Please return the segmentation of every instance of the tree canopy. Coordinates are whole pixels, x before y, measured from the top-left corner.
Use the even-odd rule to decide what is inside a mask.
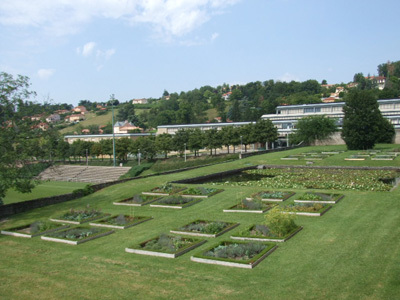
[[[318,140],[322,141],[328,138],[335,132],[337,131],[336,120],[322,115],[323,116],[310,116],[300,119],[296,125],[296,130],[292,138],[295,143],[303,141],[308,144],[311,144]]]

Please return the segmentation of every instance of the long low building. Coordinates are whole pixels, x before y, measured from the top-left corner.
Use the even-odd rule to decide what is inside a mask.
[[[94,142],[98,142],[105,139],[111,139],[113,138],[113,134],[87,134],[83,135],[68,135],[64,136],[65,141],[66,141],[71,144],[75,141],[78,140]],[[125,138],[136,139],[140,137],[150,136],[152,134],[148,133],[116,133],[114,135],[116,139]]]

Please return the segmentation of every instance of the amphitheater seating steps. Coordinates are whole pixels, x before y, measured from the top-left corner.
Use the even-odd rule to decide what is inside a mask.
[[[101,183],[114,181],[119,179],[119,177],[129,171],[130,167],[109,167],[87,166],[56,165],[58,166],[52,166],[43,171],[37,178],[41,180],[60,181],[86,182],[91,183]]]

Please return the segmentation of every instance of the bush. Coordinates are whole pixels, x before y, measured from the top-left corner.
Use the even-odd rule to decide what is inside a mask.
[[[285,214],[278,208],[273,208],[265,217],[265,222],[266,226],[270,229],[271,232],[279,237],[282,237],[286,235],[298,226],[296,225],[295,220],[295,216],[291,214]]]

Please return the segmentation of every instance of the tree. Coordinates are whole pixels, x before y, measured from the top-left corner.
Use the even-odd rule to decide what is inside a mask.
[[[128,154],[130,153],[132,146],[133,140],[129,138],[121,138],[116,140],[115,150],[117,158],[120,160],[128,161]]]
[[[24,147],[25,141],[39,138],[46,133],[40,130],[31,130],[32,123],[30,121],[22,120],[22,116],[18,109],[34,93],[29,90],[30,85],[28,77],[19,75],[15,78],[8,73],[2,72],[0,75],[0,165],[0,204],[2,203],[2,199],[9,188],[14,188],[20,192],[30,192],[34,185],[32,179],[27,174],[27,169],[30,165],[29,163],[32,158],[32,154],[29,148]]]
[[[393,124],[391,124],[389,120],[385,118],[382,117],[381,124],[379,130],[378,138],[376,142],[379,143],[393,143],[393,139],[395,135],[395,130]]]
[[[163,133],[163,134],[157,136],[155,142],[155,146],[157,150],[163,152],[165,156],[166,159],[167,157],[169,152],[173,150],[172,136],[171,135],[167,133]]]
[[[198,128],[194,128],[196,129],[189,129],[188,132],[189,136],[188,143],[188,148],[192,151],[194,151],[196,157],[198,155],[198,151],[203,148],[204,133]]]
[[[182,156],[185,149],[185,143],[187,148],[188,144],[189,138],[189,132],[186,130],[182,128],[178,130],[173,137],[172,142],[173,150],[177,151],[181,154],[179,155]]]
[[[131,101],[122,105],[120,105],[117,116],[116,117],[118,121],[124,121],[126,120],[130,122],[134,123],[135,119],[135,111],[134,106]]]
[[[335,132],[337,131],[336,120],[332,118],[329,118],[323,115],[324,116],[311,116],[300,119],[296,125],[296,130],[293,136],[293,142],[299,142],[303,141],[308,144],[311,144],[318,140],[324,140],[328,138]]]
[[[349,150],[361,150],[372,149],[379,138],[380,133],[380,128],[383,118],[379,110],[378,103],[373,94],[369,91],[351,90],[347,95],[344,107],[343,106],[344,116],[342,133],[342,137],[346,144]]]
[[[204,132],[204,144],[210,151],[210,155],[212,155],[212,150],[217,148],[221,147],[222,143],[221,142],[220,136],[217,129],[209,129]],[[216,151],[215,149],[215,153],[216,155]]]
[[[255,141],[264,144],[268,142],[272,142],[276,141],[278,137],[278,133],[277,129],[270,120],[260,120],[258,121],[257,121],[254,127],[254,135]]]

